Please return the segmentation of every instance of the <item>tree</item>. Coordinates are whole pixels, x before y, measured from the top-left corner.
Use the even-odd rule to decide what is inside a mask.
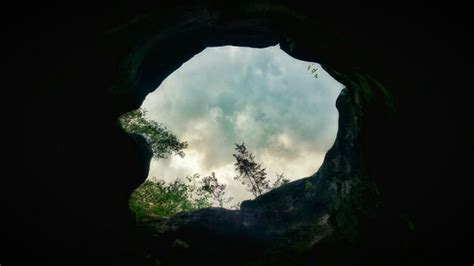
[[[169,184],[162,180],[147,180],[132,193],[129,202],[130,209],[135,213],[138,222],[146,221],[148,217],[167,217],[183,211],[190,211],[211,206],[215,203],[222,207],[233,199],[225,197],[225,193],[226,185],[218,182],[214,172],[210,175],[200,180],[200,175],[196,174],[187,176],[183,179],[177,179]],[[183,151],[188,146],[188,142],[182,142],[165,126],[152,120],[146,118],[146,110],[140,108],[134,111],[122,115],[119,120],[124,130],[129,133],[139,134],[145,137],[152,149],[154,158],[157,159],[162,159],[166,158],[173,153],[182,157],[185,155]]]
[[[119,119],[120,122],[124,130],[129,133],[139,134],[145,137],[153,152],[153,157],[156,159],[166,159],[173,153],[182,157],[186,156],[183,150],[188,147],[188,143],[185,141],[183,142],[178,139],[176,135],[172,132],[164,125],[155,121],[146,118],[147,110],[140,108],[139,109],[123,114]]]
[[[180,212],[187,211],[191,211],[212,206],[211,205],[211,195],[208,193],[199,189],[196,185],[195,178],[199,178],[197,174],[192,176],[188,176],[185,180],[177,179],[175,181],[168,183],[162,180],[150,181],[152,180],[147,180],[134,191],[131,196],[129,202],[130,209],[135,213],[137,222],[141,222],[145,221],[150,217],[168,217]],[[193,179],[193,183],[189,181],[188,177]]]
[[[184,211],[191,211],[216,205],[222,208],[233,199],[225,196],[226,184],[220,184],[213,171],[211,175],[201,178],[200,174],[189,175],[184,178],[180,178],[168,183],[162,180],[147,180],[132,193],[129,202],[130,209],[134,212],[137,222],[144,222],[151,218],[168,217]]]
[[[236,160],[235,167],[235,171],[239,174],[233,178],[236,180],[241,181],[242,184],[247,186],[248,190],[256,197],[263,194],[271,189],[269,182],[266,178],[266,170],[261,163],[255,162],[255,157],[252,153],[248,152],[246,148],[244,143],[240,144],[242,145],[237,144],[235,149],[237,153],[233,155]]]
[[[278,174],[277,172],[276,174],[276,181],[273,183],[272,188],[273,189],[274,189],[281,186],[286,184],[290,182],[290,180],[285,178],[284,173]]]
[[[230,202],[234,198],[230,197],[225,197],[226,189],[227,185],[225,184],[220,184],[217,179],[215,175],[215,172],[212,172],[210,176],[207,176],[202,179],[202,185],[201,190],[202,190],[210,194],[213,199],[218,205],[219,207],[224,208],[224,205]]]
[[[145,221],[146,217],[163,216],[167,217],[183,211],[190,211],[215,205],[222,207],[232,201],[232,197],[226,197],[226,184],[220,184],[213,171],[210,176],[201,177],[198,173],[167,183],[161,180],[155,181],[147,180],[131,194],[129,203],[131,209],[136,215],[137,221]],[[185,155],[183,151],[189,143],[180,141],[166,126],[146,118],[146,110],[141,108],[123,115],[118,119],[126,132],[143,135],[153,150],[154,159],[168,158],[173,153],[182,157]],[[235,169],[238,174],[234,178],[247,186],[249,191],[256,197],[273,189],[289,182],[289,180],[284,178],[284,174],[277,174],[275,182],[270,186],[265,169],[261,163],[257,163],[253,154],[247,151],[244,143],[235,145],[236,154],[232,154],[236,158]],[[237,203],[233,208],[239,208]]]

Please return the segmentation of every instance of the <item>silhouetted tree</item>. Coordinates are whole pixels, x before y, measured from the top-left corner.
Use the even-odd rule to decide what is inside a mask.
[[[226,184],[220,184],[217,179],[215,175],[215,172],[212,172],[210,176],[207,176],[202,179],[202,185],[201,190],[202,190],[210,194],[213,199],[218,205],[218,206],[222,208],[234,198],[230,197],[225,197],[226,189]]]
[[[186,154],[182,151],[188,147],[188,143],[180,141],[174,133],[169,130],[166,126],[155,121],[146,118],[147,110],[140,108],[139,109],[123,114],[119,119],[120,122],[124,130],[129,133],[139,134],[145,137],[153,152],[154,159],[168,158],[173,153],[182,157]]]
[[[131,209],[136,215],[138,221],[144,220],[148,217],[161,216],[170,216],[182,211],[190,211],[215,205],[222,207],[232,201],[233,197],[226,197],[226,184],[220,184],[213,171],[210,176],[201,177],[198,173],[167,183],[161,180],[155,181],[147,180],[131,194],[129,203]],[[154,159],[166,158],[173,153],[182,157],[186,154],[182,150],[188,147],[188,142],[182,142],[164,125],[146,118],[146,110],[141,108],[123,115],[118,119],[126,132],[143,135],[153,150]],[[248,190],[256,197],[289,182],[282,174],[276,174],[276,180],[271,187],[265,169],[261,163],[257,163],[253,154],[247,151],[244,143],[236,145],[234,156],[236,160],[235,169],[239,174],[233,178],[247,186]],[[239,203],[230,208],[239,209]]]
[[[240,144],[237,144],[235,149],[237,153],[233,155],[236,160],[235,167],[235,171],[239,174],[233,178],[239,181],[243,184],[247,186],[248,190],[256,197],[270,190],[271,188],[269,182],[266,178],[266,170],[261,163],[255,162],[255,157],[252,153],[248,152],[246,148],[244,143]]]
[[[278,174],[277,172],[276,174],[276,181],[273,183],[272,188],[273,189],[274,189],[290,182],[290,180],[285,178],[284,173]]]

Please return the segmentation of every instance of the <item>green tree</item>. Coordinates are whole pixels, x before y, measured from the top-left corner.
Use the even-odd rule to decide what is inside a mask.
[[[141,222],[145,221],[149,218],[164,217],[168,217],[183,211],[189,211],[212,206],[212,201],[215,200],[225,202],[226,198],[224,196],[225,185],[219,184],[216,179],[205,178],[199,182],[200,177],[199,173],[167,183],[162,180],[147,180],[133,192],[129,200],[130,209],[135,213],[137,221]],[[150,119],[146,118],[147,111],[141,108],[123,115],[119,119],[120,123],[125,131],[129,133],[139,134],[145,137],[153,152],[154,159],[163,159],[168,158],[171,154],[175,154],[184,157],[183,149],[187,148],[188,143],[180,141],[167,127]],[[215,173],[211,176],[215,178]]]
[[[183,211],[190,211],[215,205],[222,207],[232,201],[232,197],[226,197],[226,184],[220,184],[213,171],[210,176],[201,177],[198,173],[167,183],[161,180],[146,181],[132,193],[129,203],[131,209],[136,215],[137,221],[144,221],[148,218],[159,217],[168,217]],[[123,115],[118,119],[126,132],[143,135],[153,150],[154,159],[162,159],[174,154],[184,157],[183,149],[187,148],[188,143],[180,141],[166,126],[146,118],[146,110],[141,108]],[[273,189],[289,182],[282,174],[276,174],[276,180],[271,187],[265,169],[261,163],[257,163],[253,154],[247,151],[244,142],[240,145],[236,144],[236,154],[232,154],[236,158],[235,169],[238,174],[235,178],[248,187],[249,191],[256,197]],[[233,208],[239,208],[237,203]]]
[[[270,190],[271,188],[267,179],[266,169],[259,163],[255,162],[255,156],[247,150],[244,143],[240,144],[234,144],[236,145],[235,149],[237,153],[233,154],[233,155],[236,160],[235,165],[235,171],[239,174],[233,178],[239,181],[244,185],[246,185],[249,191],[256,197]]]
[[[147,180],[134,191],[131,196],[129,202],[130,209],[135,213],[137,222],[143,222],[150,218],[164,217],[168,217],[180,212],[187,211],[191,211],[211,206],[211,195],[208,193],[199,189],[193,182],[190,182],[187,176],[185,180],[177,179],[175,181],[168,183],[162,180],[153,181]],[[196,175],[189,177],[191,179],[196,178]]]
[[[164,125],[155,121],[146,118],[147,110],[140,108],[139,109],[123,114],[119,119],[120,122],[124,130],[129,133],[139,134],[145,137],[153,152],[153,157],[156,159],[163,159],[167,158],[173,153],[182,157],[186,156],[183,150],[188,147],[188,143],[179,140],[176,135],[172,132]]]
[[[285,178],[284,172],[280,174],[276,173],[276,179],[272,186],[272,189],[274,189],[281,186],[286,184],[290,182],[290,180]]]

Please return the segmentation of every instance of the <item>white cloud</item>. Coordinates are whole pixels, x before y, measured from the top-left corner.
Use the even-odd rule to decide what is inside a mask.
[[[151,162],[150,175],[168,180],[196,173],[207,175],[212,171],[216,171],[216,176],[228,185],[228,193],[239,201],[252,197],[239,182],[234,181],[233,162],[234,143],[245,142],[248,149],[255,154],[258,161],[263,163],[270,178],[281,172],[293,180],[308,176],[317,171],[327,151],[333,143],[336,135],[338,114],[334,103],[343,86],[332,78],[317,64],[319,78],[315,78],[306,70],[310,62],[300,61],[290,57],[276,46],[262,49],[226,46],[215,48],[208,48],[195,56],[172,74],[153,93],[149,94],[142,106],[149,111],[150,118],[164,123],[182,139],[189,143],[185,158],[174,157],[164,160]]]

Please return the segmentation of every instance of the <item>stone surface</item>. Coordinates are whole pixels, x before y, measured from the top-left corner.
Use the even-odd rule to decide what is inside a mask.
[[[179,258],[173,257],[176,241],[187,243],[186,250],[180,250],[179,257],[194,257],[196,263],[207,263],[206,258],[218,254],[232,254],[236,247],[228,242],[237,243],[242,253],[249,253],[253,256],[242,256],[235,260],[236,265],[252,265],[257,262],[278,263],[291,263],[284,254],[292,254],[292,261],[298,260],[298,256],[310,250],[323,239],[341,236],[340,241],[356,241],[361,216],[365,216],[369,213],[375,213],[377,202],[376,192],[366,188],[376,188],[367,176],[364,167],[361,149],[360,106],[354,101],[354,93],[343,88],[336,104],[339,114],[339,130],[333,147],[329,150],[319,171],[312,176],[291,182],[256,198],[257,199],[242,202],[240,210],[228,210],[220,208],[210,208],[188,213],[180,213],[166,221],[145,224],[155,237],[148,248],[152,254],[154,249],[158,249],[162,252],[155,253],[158,258],[174,265],[180,262]],[[370,193],[375,194],[370,197],[373,201],[369,202],[362,201],[361,197],[367,197]],[[191,254],[200,253],[199,258]]]

